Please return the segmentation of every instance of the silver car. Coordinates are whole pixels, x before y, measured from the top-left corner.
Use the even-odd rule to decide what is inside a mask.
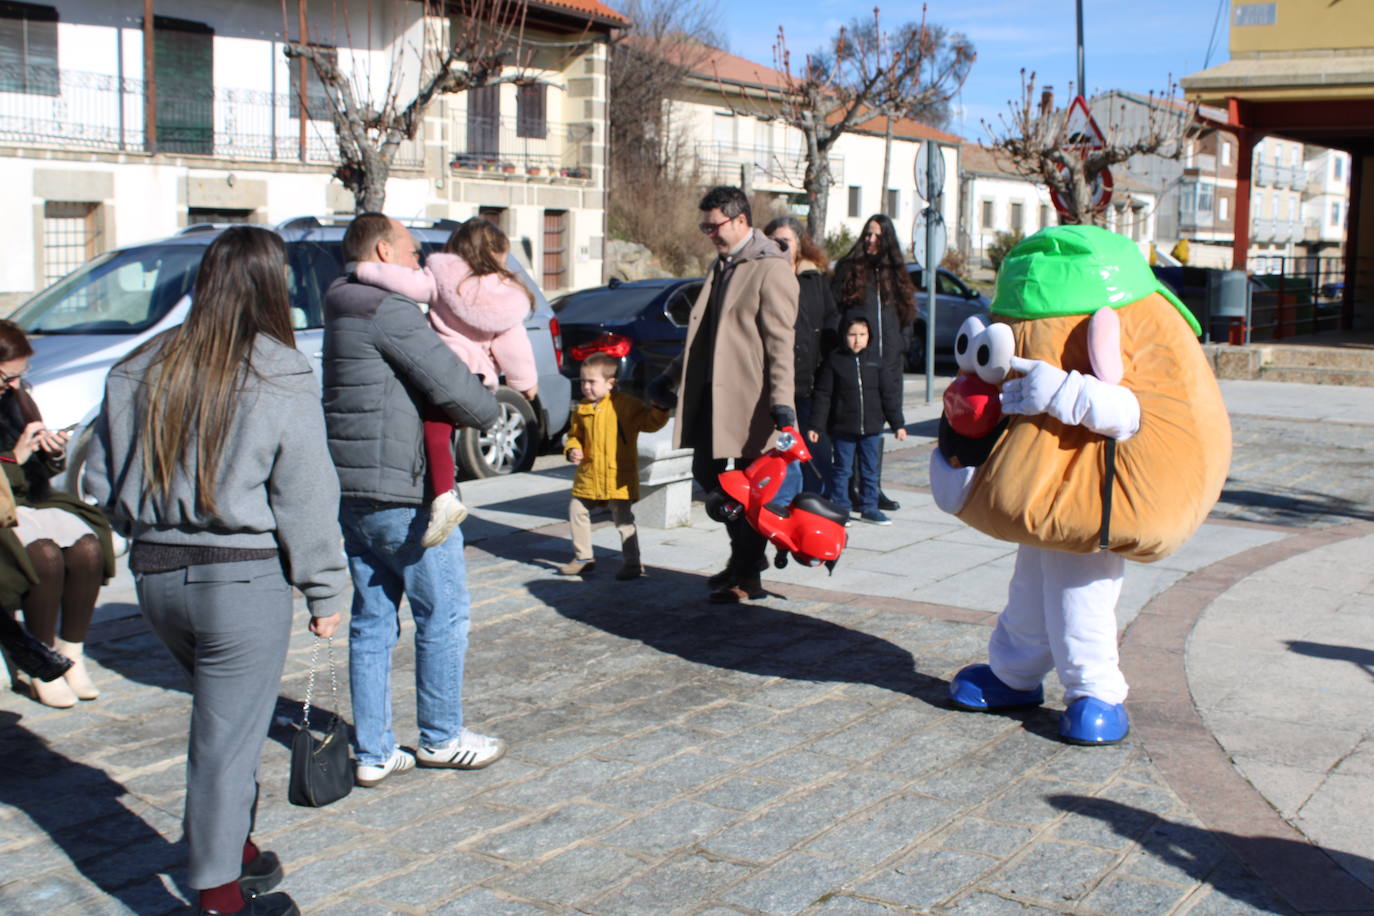
[[[989,300],[978,291],[970,287],[948,270],[939,268],[936,279],[936,302],[935,341],[937,358],[942,354],[952,354],[954,340],[963,321],[974,314],[987,320],[990,304]],[[926,351],[927,294],[924,272],[919,265],[908,263],[907,270],[916,289],[917,317],[906,359],[906,371],[921,372],[925,370]]]
[[[192,226],[169,238],[107,251],[27,301],[10,317],[30,335],[35,352],[26,379],[50,429],[77,424],[64,485],[75,491],[90,440],[89,426],[98,412],[108,368],[145,341],[182,321],[192,305],[190,293],[203,251],[225,226]],[[551,308],[540,290],[513,256],[507,264],[535,294],[536,308],[526,321],[539,371],[539,395],[533,404],[504,385],[497,389],[501,417],[490,431],[463,429],[456,438],[455,449],[460,476],[483,477],[528,469],[546,440],[560,437],[570,415],[570,390],[560,371],[561,348]],[[286,243],[293,322],[297,348],[310,357],[318,378],[322,355],[323,295],[329,284],[343,272],[341,242],[346,225],[326,225],[312,217],[302,217],[275,227]],[[444,220],[410,227],[426,252],[441,247],[457,224]]]

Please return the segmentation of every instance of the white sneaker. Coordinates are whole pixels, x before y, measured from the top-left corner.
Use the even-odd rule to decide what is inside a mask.
[[[413,755],[398,746],[393,751],[389,759],[383,764],[378,766],[358,764],[355,770],[355,780],[357,785],[364,787],[374,787],[393,774],[409,771],[416,766],[416,759]]]
[[[504,755],[506,748],[505,741],[478,734],[464,727],[458,737],[439,747],[432,748],[421,746],[417,755],[418,766],[464,769],[479,769],[494,763]]]
[[[461,501],[456,490],[450,490],[436,497],[430,505],[430,519],[421,542],[422,546],[426,548],[436,546],[444,542],[458,525],[468,516],[469,510]]]

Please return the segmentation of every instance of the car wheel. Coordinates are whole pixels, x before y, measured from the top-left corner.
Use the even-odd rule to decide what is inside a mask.
[[[533,465],[543,437],[533,405],[517,392],[502,386],[495,393],[499,408],[499,415],[495,424],[487,432],[471,428],[463,428],[457,437],[456,462],[460,473],[467,478],[484,478],[525,471]]]
[[[927,334],[925,326],[918,322],[913,328],[912,339],[906,354],[906,371],[916,373],[924,373],[926,365],[926,338]]]

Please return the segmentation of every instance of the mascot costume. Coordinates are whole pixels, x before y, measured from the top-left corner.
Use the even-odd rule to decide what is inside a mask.
[[[1154,275],[1132,241],[1094,226],[1059,226],[1044,229],[1012,248],[1000,267],[991,325],[970,317],[955,340],[961,373],[946,392],[938,447],[931,456],[931,489],[938,507],[991,536],[1019,544],[1008,600],[989,641],[989,662],[960,670],[950,685],[950,700],[962,709],[997,710],[1043,703],[1042,678],[1054,667],[1063,686],[1066,708],[1059,722],[1060,737],[1074,744],[1114,744],[1127,736],[1126,683],[1118,665],[1116,611],[1126,559],[1148,562],[1167,556],[1194,533],[1218,498],[1230,460],[1230,426],[1217,383],[1196,339],[1200,329],[1189,311]]]

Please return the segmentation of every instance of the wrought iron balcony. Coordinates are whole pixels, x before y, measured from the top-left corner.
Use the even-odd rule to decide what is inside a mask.
[[[144,81],[107,74],[63,69],[57,76],[55,93],[0,92],[0,142],[19,145],[97,151],[193,155],[236,160],[303,161],[330,167],[339,160],[332,122],[308,119],[305,146],[301,149],[298,99],[289,94],[220,87],[199,92],[172,84],[159,84],[156,95],[156,144],[148,143]],[[402,167],[418,167],[424,161],[418,140],[403,142],[393,164]],[[0,68],[0,86],[14,85],[12,68]]]
[[[530,118],[501,117],[495,118],[467,117],[464,141],[451,152],[450,169],[540,177],[591,178],[591,169],[584,157],[584,144],[594,138],[594,126],[586,122],[562,123]]]

